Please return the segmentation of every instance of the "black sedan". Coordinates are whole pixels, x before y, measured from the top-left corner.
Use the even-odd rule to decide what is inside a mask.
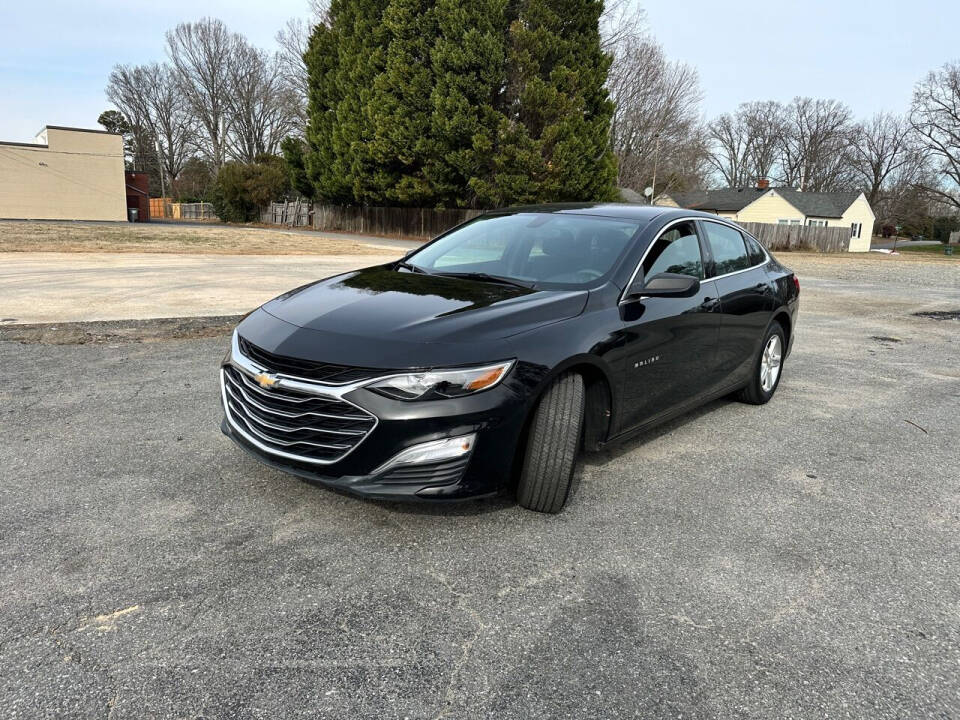
[[[263,462],[336,488],[377,498],[447,500],[483,496],[513,487],[523,507],[557,513],[569,498],[580,450],[596,450],[729,393],[748,403],[762,405],[774,395],[793,341],[800,287],[796,277],[740,227],[713,215],[682,210],[611,204],[526,206],[488,213],[457,227],[396,262],[343,274],[293,290],[265,304],[240,322],[220,371],[225,433]]]

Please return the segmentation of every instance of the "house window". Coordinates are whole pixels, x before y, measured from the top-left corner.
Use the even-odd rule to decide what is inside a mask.
[[[800,225],[802,221],[798,219],[778,219],[778,224],[785,225]]]
[[[862,223],[851,223],[851,237],[856,238],[861,238]]]
[[[813,227],[826,227],[828,222],[827,220],[814,219],[810,219],[808,222],[808,226]]]

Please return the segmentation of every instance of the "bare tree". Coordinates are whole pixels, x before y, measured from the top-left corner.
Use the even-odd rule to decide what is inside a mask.
[[[190,154],[191,120],[171,68],[166,65],[153,63],[148,65],[134,66],[115,66],[110,76],[106,92],[108,97],[124,114],[130,121],[134,136],[134,142],[143,146],[140,151],[143,156],[153,158],[159,151],[159,161],[167,179],[171,181],[177,177]]]
[[[243,41],[237,41],[233,61],[229,69],[230,91],[226,96],[230,120],[226,141],[229,156],[243,162],[254,162],[258,156],[265,154],[278,154],[281,141],[296,127],[300,116],[299,96],[285,83],[281,65],[275,56],[271,56]]]
[[[312,30],[312,24],[299,18],[293,18],[288,20],[285,26],[277,34],[276,39],[279,49],[277,56],[277,61],[285,83],[290,90],[295,93],[300,111],[298,121],[299,127],[302,131],[306,121],[306,110],[308,98],[308,70],[304,57],[309,45],[309,41]]]
[[[709,124],[708,133],[710,150],[708,158],[713,169],[720,173],[727,185],[734,187],[750,185],[761,179],[769,178],[773,172],[780,153],[780,148],[784,134],[784,107],[775,101],[762,101],[741,104],[734,114],[723,114]]]
[[[921,168],[919,155],[923,153],[915,141],[915,136],[909,122],[904,117],[886,113],[878,113],[869,120],[858,124],[855,129],[855,136],[848,153],[850,163],[859,185],[864,191],[868,201],[875,209],[895,180],[902,185],[911,183],[916,177],[909,177]],[[904,170],[912,171],[905,174]]]
[[[707,130],[710,150],[707,157],[710,164],[722,177],[728,187],[742,187],[750,182],[749,160],[751,148],[750,128],[745,123],[740,113],[733,114],[727,113],[722,114],[709,123]]]
[[[850,167],[847,161],[849,147],[853,136],[850,108],[838,101],[797,97],[787,106],[784,117],[785,121],[780,146],[780,170],[784,184],[808,191],[826,191],[840,189],[849,184],[851,180]]]
[[[298,101],[299,112],[296,131],[301,135],[305,128],[309,86],[308,79],[308,69],[304,57],[309,47],[310,37],[316,24],[327,24],[329,20],[329,0],[311,0],[310,5],[311,13],[309,19],[291,18],[276,35],[276,41],[278,46],[277,59],[283,79],[289,90],[293,92]]]
[[[742,104],[738,111],[750,139],[747,167],[751,180],[770,178],[773,174],[780,152],[780,144],[785,133],[785,107],[776,101],[756,101]]]
[[[646,30],[646,13],[634,0],[606,0],[599,22],[599,26],[601,37],[601,45],[604,50],[613,54],[615,63],[620,50],[625,46],[635,46],[643,37]]]
[[[940,70],[931,72],[915,87],[911,111],[911,124],[919,136],[935,168],[946,183],[928,181],[923,183],[923,189],[960,209],[960,195],[957,190],[960,185],[960,63],[947,63]]]
[[[106,89],[106,95],[109,101],[115,105],[125,118],[129,126],[131,145],[131,161],[133,169],[145,171],[155,158],[153,147],[153,138],[151,130],[149,105],[141,92],[141,84],[143,80],[142,67],[136,66],[116,65],[111,72]]]
[[[229,97],[231,90],[230,69],[236,59],[237,49],[241,42],[240,37],[227,29],[222,21],[211,18],[207,18],[195,23],[181,23],[166,34],[168,55],[175,71],[179,86],[198,124],[198,149],[208,158],[215,168],[219,168],[227,158],[227,137],[230,127]]]
[[[619,185],[639,189],[653,183],[655,171],[675,187],[702,184],[705,167],[705,149],[699,109],[701,95],[697,73],[688,65],[668,61],[661,47],[649,39],[626,38],[617,45],[608,81],[608,87],[615,106],[611,129],[612,144],[619,163]],[[664,182],[658,182],[655,191],[665,190]]]
[[[191,153],[193,134],[193,123],[173,69],[169,65],[154,63],[140,69],[143,82],[141,89],[148,111],[148,120],[157,145],[167,178],[172,181],[178,177]]]

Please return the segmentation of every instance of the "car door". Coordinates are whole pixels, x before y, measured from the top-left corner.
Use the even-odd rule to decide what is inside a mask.
[[[625,431],[649,421],[704,393],[710,385],[714,371],[716,348],[720,322],[718,296],[714,281],[705,278],[706,267],[704,246],[695,221],[684,220],[672,223],[663,229],[646,253],[620,305],[624,346],[622,366],[623,398],[619,429]],[[644,297],[641,290],[631,297],[631,290],[655,275],[666,272],[691,275],[701,280],[699,290],[692,297]]]
[[[720,331],[717,353],[718,387],[735,384],[748,377],[758,353],[760,344],[775,307],[775,289],[766,270],[767,255],[755,242],[733,226],[703,219],[700,223],[707,241],[713,264],[709,272],[713,277],[720,300]]]

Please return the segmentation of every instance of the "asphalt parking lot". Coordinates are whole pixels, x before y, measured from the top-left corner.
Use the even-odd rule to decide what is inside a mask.
[[[390,505],[338,495],[259,465],[221,436],[215,374],[227,338],[55,345],[1,342],[0,434],[0,717],[221,718],[872,718],[960,718],[960,321],[914,317],[914,311],[960,309],[960,284],[954,266],[897,273],[825,270],[814,263],[802,278],[801,322],[777,397],[762,409],[723,400],[614,450],[588,458],[579,492],[560,516],[536,515],[504,498],[445,507]]]

